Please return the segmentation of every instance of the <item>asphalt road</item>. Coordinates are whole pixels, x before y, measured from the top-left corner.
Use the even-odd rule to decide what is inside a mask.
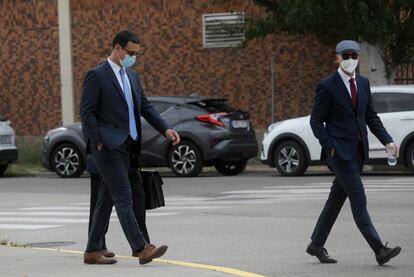
[[[373,254],[354,224],[348,201],[344,206],[326,245],[330,255],[340,260],[336,265],[322,265],[304,252],[321,209],[326,199],[333,176],[327,173],[312,173],[302,177],[282,177],[270,170],[247,171],[240,176],[230,177],[220,176],[214,173],[205,173],[196,178],[178,178],[166,173],[164,189],[167,207],[148,212],[148,225],[152,241],[156,244],[166,244],[170,247],[165,257],[169,259],[234,268],[268,276],[414,276],[414,176],[410,174],[369,174],[363,176],[368,199],[368,206],[373,221],[384,242],[404,247],[401,255],[386,266],[378,267]],[[89,194],[89,180],[86,176],[76,179],[61,179],[51,174],[41,177],[0,179],[0,239],[19,244],[28,244],[32,246],[59,248],[83,251],[86,242]],[[114,213],[107,238],[109,248],[121,255],[130,255],[130,250]],[[220,276],[203,271],[199,276]],[[191,276],[198,276],[195,271]],[[78,263],[82,263],[81,255]]]

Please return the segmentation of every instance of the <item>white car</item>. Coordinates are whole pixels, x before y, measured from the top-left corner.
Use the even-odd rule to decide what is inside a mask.
[[[18,152],[17,148],[15,144],[15,132],[10,125],[10,121],[0,115],[0,176],[2,176],[7,169],[9,164],[17,160]]]
[[[303,175],[309,165],[325,164],[325,161],[320,161],[321,149],[319,142],[314,136],[310,126],[310,116],[303,117],[280,121],[270,125],[265,133],[262,143],[261,156],[262,162],[276,168],[282,175],[291,176]],[[395,85],[391,86],[377,86],[371,87],[374,104],[377,112],[387,130],[392,137],[395,143],[399,148],[399,153],[398,164],[406,166],[414,170],[414,85]],[[386,164],[386,156],[385,148],[373,134],[369,131],[369,163],[374,164]]]

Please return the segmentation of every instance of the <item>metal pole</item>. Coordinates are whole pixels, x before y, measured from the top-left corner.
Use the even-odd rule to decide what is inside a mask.
[[[274,122],[275,103],[275,82],[276,84],[275,75],[275,67],[276,57],[275,53],[272,54],[271,65],[271,119],[272,125]]]

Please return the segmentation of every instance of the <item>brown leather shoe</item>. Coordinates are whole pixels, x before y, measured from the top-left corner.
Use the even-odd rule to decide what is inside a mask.
[[[113,264],[117,263],[117,260],[112,258],[106,258],[102,255],[101,251],[95,251],[93,252],[84,252],[84,263],[87,264]]]
[[[115,253],[110,251],[107,249],[103,249],[99,252],[101,252],[103,256],[107,258],[111,258],[115,256]]]
[[[146,264],[150,262],[154,259],[158,258],[164,255],[168,248],[168,246],[163,245],[159,247],[154,246],[156,245],[151,244],[147,244],[141,252],[133,252],[133,256],[139,258],[139,262],[141,265]]]

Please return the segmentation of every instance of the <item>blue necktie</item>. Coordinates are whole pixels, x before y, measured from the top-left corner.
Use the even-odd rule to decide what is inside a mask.
[[[125,69],[121,67],[120,73],[123,86],[124,93],[127,103],[128,107],[129,121],[129,127],[130,135],[135,141],[137,138],[137,133],[135,117],[134,112],[134,106],[132,98],[132,96],[125,74]]]

